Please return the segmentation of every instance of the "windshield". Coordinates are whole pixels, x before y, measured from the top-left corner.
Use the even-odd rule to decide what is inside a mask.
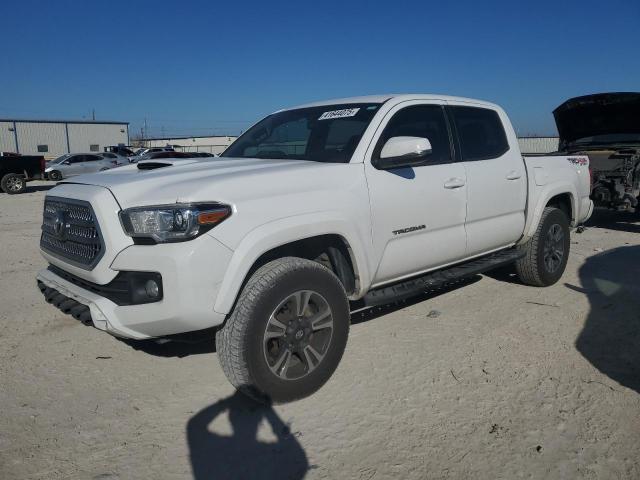
[[[285,159],[291,159],[333,163],[348,163],[366,128],[381,105],[377,104],[350,104],[328,105],[291,110],[275,113],[265,118],[242,135],[228,147],[221,157]]]
[[[588,137],[584,137],[572,142],[573,145],[606,144],[627,143],[640,144],[640,135],[636,134],[604,134],[602,135],[597,135]]]

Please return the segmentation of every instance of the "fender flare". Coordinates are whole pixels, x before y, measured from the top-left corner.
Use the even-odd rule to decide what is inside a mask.
[[[265,253],[280,246],[296,241],[323,235],[338,235],[344,240],[350,255],[358,283],[354,297],[360,297],[371,282],[370,269],[365,257],[366,245],[365,240],[347,219],[337,212],[317,212],[309,214],[283,218],[257,227],[244,236],[236,248],[227,267],[223,282],[220,286],[214,307],[215,311],[222,314],[228,314],[231,310],[249,272],[256,261]]]
[[[570,197],[572,216],[569,220],[571,226],[575,226],[576,218],[580,208],[578,204],[578,197],[576,188],[572,185],[564,182],[556,182],[538,188],[540,189],[536,196],[535,205],[525,224],[524,232],[519,244],[526,243],[533,235],[537,228],[544,210],[550,200],[557,195],[568,194]]]

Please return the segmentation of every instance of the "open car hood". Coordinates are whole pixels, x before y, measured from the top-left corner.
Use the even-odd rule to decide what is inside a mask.
[[[640,93],[603,93],[577,97],[568,100],[556,108],[553,112],[560,138],[560,144],[561,148],[565,147],[578,139],[599,135],[616,134],[640,134]]]

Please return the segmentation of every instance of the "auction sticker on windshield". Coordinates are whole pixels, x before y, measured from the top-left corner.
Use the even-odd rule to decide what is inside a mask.
[[[327,120],[331,119],[340,118],[352,117],[356,115],[360,108],[353,108],[349,109],[336,110],[325,112],[317,119],[319,120]]]

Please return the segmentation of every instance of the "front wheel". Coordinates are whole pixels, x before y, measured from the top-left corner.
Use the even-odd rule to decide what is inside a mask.
[[[48,176],[49,180],[54,181],[59,181],[62,179],[62,175],[61,172],[57,171],[54,170],[54,171],[49,172]]]
[[[23,193],[26,189],[26,182],[23,176],[16,174],[6,174],[0,181],[0,186],[5,193],[10,194],[16,194]]]
[[[535,286],[549,286],[555,284],[563,275],[568,259],[570,247],[570,239],[569,220],[563,211],[554,207],[546,207],[542,214],[536,231],[530,240],[524,245],[520,247],[526,254],[516,262],[516,269],[518,276],[523,283]]]
[[[346,346],[350,320],[348,301],[342,284],[330,270],[316,262],[300,258],[286,257],[268,263],[256,271],[245,286],[231,315],[216,336],[216,347],[223,370],[230,381],[238,390],[260,401],[280,403],[300,399],[313,393],[326,383],[337,367]]]

